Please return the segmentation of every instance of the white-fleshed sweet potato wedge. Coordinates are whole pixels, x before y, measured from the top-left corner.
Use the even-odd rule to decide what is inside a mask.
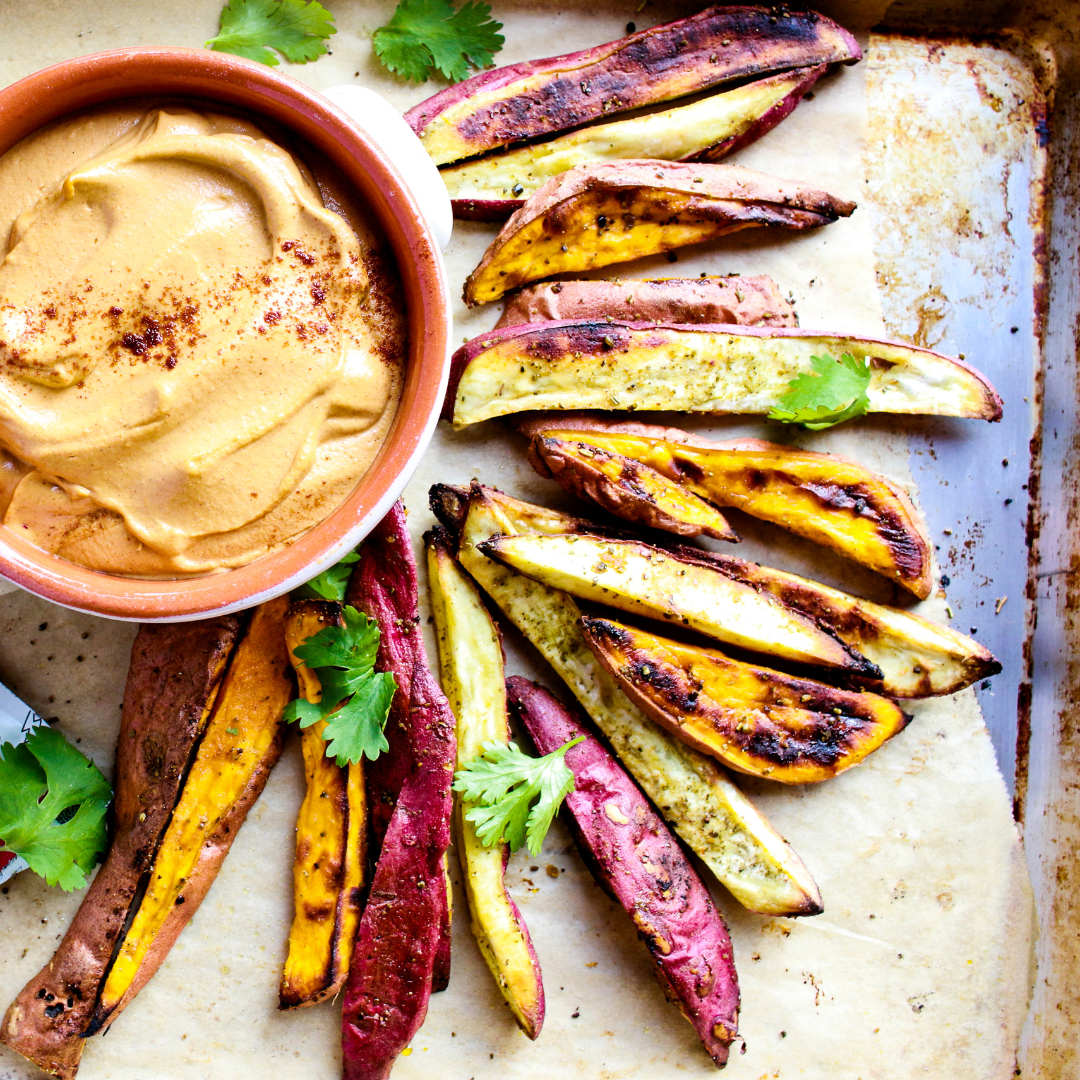
[[[954,416],[997,421],[1002,413],[1002,401],[985,377],[962,361],[913,345],[802,329],[705,326],[594,321],[565,321],[505,327],[476,337],[455,352],[445,410],[459,428],[494,417],[535,410],[648,410],[719,414],[766,414],[777,405],[795,376],[812,370],[811,356],[824,353],[870,361],[869,412]]]
[[[601,886],[625,909],[649,948],[661,986],[694,1028],[717,1068],[726,1064],[730,1045],[737,1034],[739,991],[730,938],[725,924],[710,895],[677,842],[632,779],[582,723],[547,690],[518,676],[507,682],[508,696],[541,754],[551,753],[576,737],[584,740],[567,751],[565,761],[575,776],[575,787],[566,797],[564,813],[583,857]]]
[[[794,308],[781,294],[775,282],[767,276],[732,276],[692,278],[557,281],[528,286],[511,295],[495,328],[548,321],[593,321],[611,318],[645,322],[796,327],[798,323]]]
[[[606,618],[586,617],[582,622],[587,643],[630,699],[648,716],[684,741],[737,771],[788,784],[818,783],[857,765],[906,726],[909,718],[892,702],[875,694],[839,689],[825,683],[734,660],[720,652],[676,642]]]
[[[456,720],[457,770],[466,768],[483,753],[486,742],[510,742],[502,645],[499,634],[473,581],[462,571],[450,549],[449,535],[441,527],[425,535],[432,614],[434,618],[443,687]],[[458,847],[471,918],[471,927],[481,953],[519,1026],[530,1039],[537,1039],[544,1021],[545,1001],[540,967],[527,927],[506,886],[505,873],[510,847],[505,843],[486,848],[477,837],[475,825],[464,816],[471,805],[455,795],[455,823]]]
[[[581,627],[581,609],[570,595],[543,585],[486,558],[477,546],[492,536],[566,525],[574,520],[474,485],[470,492],[438,485],[432,492],[431,505],[447,527],[459,535],[458,559],[477,583],[553,667],[607,739],[617,755],[678,834],[743,905],[761,914],[812,915],[823,911],[820,893],[804,864],[715,761],[667,734],[632,704],[588,648]]]
[[[480,552],[541,583],[587,601],[606,604],[631,613],[690,628],[717,640],[744,650],[779,657],[793,663],[827,668],[838,672],[880,678],[879,670],[813,621],[769,595],[735,581],[705,562],[638,541],[584,534],[556,535],[523,534],[492,538],[480,544]]]
[[[669,110],[586,128],[549,140],[443,168],[441,172],[456,217],[471,220],[505,220],[549,180],[575,167],[606,161],[637,159],[715,162],[761,137],[788,116],[827,68],[820,66],[776,75]]]
[[[932,589],[931,542],[907,494],[894,484],[847,458],[754,440],[736,448],[703,446],[627,434],[552,430],[537,435],[531,443],[529,460],[573,493],[589,497],[596,490],[598,504],[627,520],[642,520],[636,506],[652,504],[658,477],[714,505],[733,507],[827,547],[877,572],[924,600]],[[681,506],[668,491],[667,495],[668,517],[677,519]],[[690,525],[700,518],[696,503],[688,503]],[[601,486],[593,477],[600,472],[607,484]]]
[[[852,63],[861,58],[861,50],[852,35],[817,12],[753,5],[708,8],[689,18],[643,30],[616,41],[574,53],[488,70],[440,92],[406,112],[406,118],[438,166],[474,156],[501,146],[570,129],[625,110],[668,101],[734,80],[743,80],[774,72],[841,62]]]
[[[683,247],[751,227],[774,226],[795,230],[816,228],[852,214],[856,205],[804,184],[730,165],[668,162],[644,159],[580,165],[546,182],[508,220],[465,283],[464,298],[469,307],[496,300],[512,289],[560,273],[585,271]]]

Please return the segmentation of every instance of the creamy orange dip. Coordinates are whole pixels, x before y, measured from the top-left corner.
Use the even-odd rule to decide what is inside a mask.
[[[0,158],[0,237],[7,240],[0,269],[0,431],[3,523],[45,550],[96,570],[129,575],[173,575],[209,572],[244,564],[291,540],[325,518],[358,483],[386,437],[399,398],[404,327],[372,232],[326,208],[317,183],[295,158],[247,120],[179,107],[125,105],[70,119],[34,134]]]

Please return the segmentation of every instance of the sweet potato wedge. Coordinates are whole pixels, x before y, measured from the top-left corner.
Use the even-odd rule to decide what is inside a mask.
[[[367,858],[367,817],[363,763],[354,763],[344,767],[328,756],[322,733],[327,722],[321,719],[301,732],[306,789],[297,820],[294,872],[294,915],[289,935],[287,956],[279,985],[279,1009],[310,1006],[336,996],[347,977],[362,906],[362,891]],[[327,626],[343,626],[342,605],[333,601],[303,600],[290,606],[283,637],[304,700],[319,702],[322,690],[317,676],[296,656],[295,649]]]
[[[803,577],[731,557],[708,552],[697,553],[727,575],[768,593],[832,630],[842,640],[877,665],[884,674],[879,688],[891,697],[906,699],[951,694],[1001,671],[1001,665],[990,652],[969,637],[910,612],[865,600]]]
[[[401,1051],[406,1048],[426,1016],[445,905],[445,857],[450,838],[451,786],[455,757],[454,718],[444,696],[418,648],[407,723],[409,772],[399,794],[384,839],[360,927],[344,998],[342,1025],[343,1063],[345,1080],[386,1080]]]
[[[720,652],[672,641],[606,618],[586,617],[582,623],[587,643],[629,698],[649,717],[703,753],[709,754],[737,771],[788,784],[816,783],[830,778],[859,763],[905,727],[909,719],[892,701],[874,694],[842,690],[820,682],[733,660]]]
[[[908,496],[898,486],[843,457],[758,441],[736,449],[703,447],[632,435],[550,431],[533,439],[529,460],[539,459],[566,490],[588,497],[596,490],[599,505],[630,520],[642,520],[635,507],[637,489],[655,497],[668,496],[665,507],[674,501],[672,493],[662,488],[654,494],[657,475],[715,505],[734,507],[825,546],[881,574],[921,598],[927,598],[932,587],[931,542]],[[602,469],[604,482],[584,483]],[[678,521],[679,504],[675,503],[668,516]],[[695,512],[687,522],[696,524],[700,517]],[[596,460],[601,455],[615,455],[615,459]]]
[[[261,793],[282,751],[281,715],[293,692],[284,634],[287,598],[278,598],[257,607],[234,650],[179,799],[151,867],[146,889],[109,971],[85,1037],[107,1029],[158,969],[183,929],[193,917],[214,880],[248,812]]]
[[[856,205],[800,183],[730,165],[668,162],[645,159],[578,166],[544,183],[506,223],[465,283],[463,298],[470,307],[497,299],[513,288],[560,273],[589,270],[709,240],[749,227],[776,226],[797,230],[819,227],[852,214]]]
[[[587,728],[547,690],[518,676],[507,681],[508,696],[541,754],[552,752],[572,739],[582,737],[583,741],[566,752],[566,763],[575,776],[575,787],[566,798],[564,815],[596,880],[629,914],[651,953],[660,984],[697,1032],[705,1049],[719,1068],[726,1064],[729,1046],[738,1033],[739,989],[728,930],[710,895],[676,841],[636,784]]]
[[[230,615],[193,623],[143,625],[134,642],[124,698],[114,781],[114,832],[105,863],[98,871],[53,958],[25,987],[8,1009],[0,1030],[0,1041],[61,1080],[71,1080],[77,1072],[85,1041],[82,1036],[94,1011],[104,979],[142,881],[149,872],[216,697],[241,624]]]
[[[477,337],[458,349],[453,358],[446,410],[458,428],[489,418],[532,410],[651,410],[708,413],[765,414],[776,405],[796,375],[811,371],[811,355],[849,353],[872,364],[873,375],[867,392],[870,412],[968,417],[993,421],[1001,418],[1002,401],[984,376],[961,361],[912,345],[804,330],[644,324],[621,322],[561,322],[505,327]]]
[[[554,668],[608,740],[617,755],[678,834],[743,905],[762,914],[811,915],[823,911],[819,890],[803,863],[715,761],[666,734],[630,702],[588,648],[579,622],[583,613],[570,595],[543,585],[486,558],[477,546],[492,535],[510,535],[545,524],[558,526],[559,515],[474,485],[463,504],[456,490],[442,487],[433,494],[432,506],[459,538],[459,559],[468,573]]]
[[[815,12],[755,6],[711,7],[691,17],[638,32],[614,42],[573,53],[486,71],[434,95],[405,114],[436,164],[443,165],[518,141],[572,128],[620,111],[666,101],[730,81],[788,69],[860,60],[861,50],[851,34]]]
[[[606,161],[636,159],[715,162],[761,137],[789,115],[827,68],[823,65],[812,68],[799,68],[665,111],[582,129],[553,139],[443,168],[441,174],[451,198],[455,217],[473,220],[503,220],[523,205],[544,183],[574,167]]]
[[[613,318],[685,324],[701,323],[758,326],[798,326],[794,308],[781,294],[775,282],[766,275],[745,277],[732,275],[695,278],[596,280],[562,281],[528,286],[511,295],[495,328],[547,321],[589,321]]]
[[[429,588],[438,644],[442,682],[456,720],[457,770],[466,768],[483,753],[484,742],[506,743],[510,741],[502,647],[499,634],[476,588],[452,556],[448,534],[440,528],[426,534]],[[545,1000],[540,968],[525,921],[506,888],[505,873],[510,846],[502,844],[486,848],[477,837],[474,824],[464,816],[471,804],[455,796],[455,829],[471,917],[471,927],[482,955],[519,1026],[530,1039],[537,1039],[544,1020]]]
[[[812,620],[791,609],[772,596],[736,582],[708,564],[639,541],[608,538],[586,534],[551,536],[525,534],[492,538],[479,544],[481,553],[548,586],[588,601],[609,604],[621,610],[690,628],[729,645],[795,662],[873,678],[881,677],[878,669]]]
[[[377,621],[381,635],[375,670],[392,673],[398,685],[384,731],[390,749],[365,766],[373,848],[376,858],[401,789],[411,767],[408,740],[411,681],[417,657],[419,634],[417,569],[403,505],[399,500],[359,547],[360,558],[347,586],[346,601]],[[451,896],[448,884],[441,889],[445,896],[439,952],[435,966],[433,992],[443,991],[449,983],[451,955]]]

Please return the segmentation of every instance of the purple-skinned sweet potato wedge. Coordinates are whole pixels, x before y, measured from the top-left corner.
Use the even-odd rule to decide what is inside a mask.
[[[718,1068],[727,1062],[729,1046],[738,1033],[739,988],[728,930],[710,895],[678,843],[636,784],[585,725],[548,691],[524,678],[512,676],[507,682],[508,696],[541,754],[550,753],[578,736],[585,740],[567,751],[565,761],[575,776],[575,789],[566,797],[564,814],[583,856],[600,885],[628,912],[652,956],[658,978],[669,999],[679,1006]]]
[[[344,1080],[386,1080],[396,1060],[419,1029],[426,1014],[441,937],[441,921],[445,903],[445,856],[450,841],[451,787],[455,757],[454,718],[422,652],[418,651],[411,687],[406,734],[409,771],[396,800],[357,937],[343,1005],[342,1038]]]
[[[564,131],[625,110],[667,101],[729,82],[787,70],[841,62],[852,63],[861,58],[861,50],[852,35],[816,12],[752,5],[709,8],[689,18],[643,30],[616,41],[565,55],[488,70],[432,96],[406,113],[406,118],[438,165],[449,164],[511,143]]]
[[[611,318],[643,322],[797,327],[798,323],[794,308],[781,294],[777,284],[767,276],[733,276],[726,277],[558,281],[528,286],[511,295],[495,328],[549,321],[587,321]]]

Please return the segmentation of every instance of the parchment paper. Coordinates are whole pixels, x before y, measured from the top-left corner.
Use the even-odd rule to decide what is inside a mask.
[[[741,1031],[727,1073],[746,1080],[906,1080],[1011,1077],[1015,1039],[1029,992],[1031,900],[1010,806],[972,693],[912,704],[913,724],[857,769],[818,787],[794,789],[739,779],[804,859],[821,886],[827,910],[813,920],[773,919],[748,914],[717,886],[716,895],[732,931],[743,996]],[[596,887],[558,823],[539,858],[514,857],[508,876],[543,965],[548,1011],[543,1034],[534,1045],[518,1032],[471,940],[459,884],[451,987],[432,999],[427,1022],[394,1073],[395,1078],[672,1077],[714,1073],[689,1027],[664,999],[627,917]],[[303,778],[294,740],[251,815],[209,896],[157,975],[105,1039],[91,1040],[80,1075],[87,1080],[234,1080],[269,1077],[325,1080],[339,1075],[338,1008],[329,1005],[288,1015],[276,1012],[276,990],[291,911],[291,856]],[[18,591],[0,599],[0,677],[110,770],[132,627],[69,613]],[[607,271],[629,277],[768,272],[794,297],[804,327],[881,333],[869,215],[859,210],[851,219],[802,236],[760,230],[682,251],[676,264],[657,258]],[[67,56],[128,44],[199,44],[215,32],[218,0],[173,5],[82,1],[32,7],[0,2],[0,79],[5,83]],[[788,121],[737,157],[737,163],[804,180],[856,201],[864,190],[865,64],[829,76]],[[431,523],[425,497],[430,483],[480,479],[523,497],[567,506],[559,488],[530,472],[519,441],[491,422],[457,435],[443,425],[406,494],[415,538]],[[500,64],[584,47],[695,9],[692,5],[581,2],[550,7],[498,0],[495,13],[506,25]],[[0,890],[0,1009],[49,957],[79,901],[24,873]],[[316,87],[363,81],[404,109],[437,87],[409,88],[386,75],[371,59],[370,32],[389,18],[393,3],[337,3],[333,55],[289,72]],[[803,573],[878,600],[897,600],[884,580],[761,523],[739,516],[740,555]],[[903,483],[909,481],[905,438],[878,419],[799,439],[803,445],[845,453]],[[458,222],[446,262],[454,294],[496,230],[493,226]],[[489,328],[499,315],[496,305],[470,312],[457,303],[456,341]],[[558,684],[511,632],[507,668]],[[778,437],[773,426],[738,420],[692,423],[699,430]],[[13,1053],[0,1048],[0,1080],[39,1076]],[[879,6],[851,1],[835,12],[862,26],[877,20]],[[944,621],[940,598],[918,610]]]

